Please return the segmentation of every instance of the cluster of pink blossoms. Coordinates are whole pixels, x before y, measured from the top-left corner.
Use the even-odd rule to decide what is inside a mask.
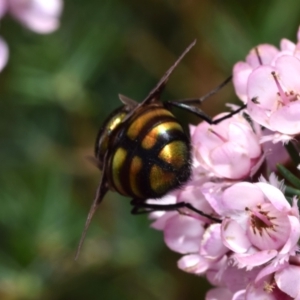
[[[63,4],[62,0],[0,0],[0,19],[6,14],[8,13],[16,19],[26,27],[33,31],[41,34],[45,34],[50,33],[57,29],[59,25],[59,18],[61,14]],[[9,52],[8,47],[4,39],[0,37],[0,71],[4,68],[8,60]]]
[[[198,275],[205,275],[214,288],[205,295],[207,300],[225,300],[260,299],[275,300],[300,299],[300,249],[298,243],[300,236],[300,226],[299,211],[296,197],[286,199],[284,186],[271,171],[276,163],[283,163],[288,158],[283,145],[300,133],[300,41],[296,44],[283,38],[280,50],[268,44],[260,45],[251,51],[244,62],[238,62],[233,68],[233,82],[237,95],[247,106],[244,112],[227,119],[216,125],[210,125],[204,122],[190,128],[193,151],[193,172],[191,180],[182,188],[171,193],[159,200],[163,204],[172,204],[185,201],[213,218],[211,219],[185,209],[177,211],[158,211],[151,213],[152,227],[163,232],[165,242],[170,249],[183,255],[178,262],[178,267],[184,271]],[[148,200],[148,202],[158,204],[157,200]],[[300,29],[297,38],[300,39]],[[246,121],[245,114],[249,116]]]

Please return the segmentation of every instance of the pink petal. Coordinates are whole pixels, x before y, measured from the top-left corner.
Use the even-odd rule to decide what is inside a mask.
[[[246,58],[246,62],[254,68],[259,67],[261,64],[259,60],[260,57],[261,60],[263,65],[265,65],[270,64],[273,59],[277,54],[279,51],[277,48],[272,45],[268,44],[261,44],[256,47],[257,51],[254,49],[252,49]],[[258,57],[257,53],[258,51],[259,57],[258,59]]]
[[[9,57],[9,50],[7,45],[5,41],[0,37],[0,73],[6,65]]]
[[[254,184],[260,189],[267,199],[277,210],[286,212],[290,210],[291,208],[290,204],[289,204],[284,195],[278,188],[271,185],[267,183],[259,182]]]
[[[246,296],[245,299],[250,300],[292,300],[285,297],[284,296],[281,292],[279,296],[277,292],[278,291],[274,292],[274,291],[270,293],[270,292],[265,291],[265,284],[263,283],[258,286],[257,286],[253,284],[249,285],[246,292]]]
[[[213,224],[208,227],[204,233],[201,243],[200,254],[211,258],[217,258],[222,256],[225,255],[228,250],[224,245],[222,240],[221,237],[221,225],[219,224]]]
[[[225,205],[222,200],[223,194],[223,190],[231,184],[227,184],[224,182],[220,183],[208,182],[204,184],[203,184],[201,188],[202,193],[204,194],[207,201],[217,214],[222,215],[226,214],[228,211],[228,209],[225,202]]]
[[[163,231],[165,227],[168,220],[172,217],[178,215],[178,212],[174,212],[175,211],[171,212],[166,212],[155,220],[151,225],[151,227],[157,230],[159,230]]]
[[[10,0],[10,9],[12,14],[18,19],[26,26],[32,30],[40,33],[44,34],[52,32],[58,28],[59,24],[59,18],[62,11],[63,4],[62,0],[47,0],[49,1],[41,0],[29,0],[25,2],[22,0]]]
[[[269,117],[268,110],[265,108],[259,106],[261,105],[257,104],[251,102],[253,101],[249,101],[247,107],[247,108],[249,115],[253,121],[257,122],[259,125],[263,126],[268,129],[272,130],[272,129],[269,123]]]
[[[283,38],[280,42],[280,49],[283,51],[288,51],[292,53],[295,49],[296,46],[295,43],[294,43],[287,39]]]
[[[283,248],[281,249],[280,254],[286,254],[290,252],[290,251],[294,251],[300,237],[300,228],[299,219],[296,217],[292,216],[288,216],[290,223],[290,228],[291,226],[289,238]]]
[[[297,50],[297,46],[295,44],[295,50],[293,51],[285,50],[281,51],[275,56],[273,61],[271,62],[271,66],[276,66],[276,63],[277,59],[283,56],[293,56],[297,57],[296,54]]]
[[[7,11],[8,5],[8,0],[0,0],[0,18],[2,18]]]
[[[251,73],[253,69],[250,65],[244,62],[239,62],[234,65],[233,70],[233,83],[237,96],[246,104],[248,99],[247,94],[247,86],[248,78]]]
[[[165,242],[170,249],[177,252],[184,254],[189,253],[198,252],[200,247],[200,243],[204,230],[202,222],[189,216],[178,214],[168,219],[165,225],[164,234]]]
[[[245,149],[245,151],[249,157],[250,158],[256,158],[260,156],[261,154],[261,147],[258,141],[258,137],[253,131],[253,130],[249,124],[249,123],[244,124],[243,122],[247,122],[242,116],[241,118],[241,122],[231,122],[229,126],[229,140],[238,144]]]
[[[246,289],[246,288],[256,277],[258,273],[260,268],[253,268],[252,270],[240,269],[235,266],[229,265],[226,269],[223,275],[224,286],[225,285],[230,290],[234,292]]]
[[[270,275],[275,272],[286,267],[287,263],[282,263],[284,264],[279,264],[275,265],[271,264],[266,265],[259,273],[255,279],[254,284],[257,285],[258,285],[266,281],[266,277]]]
[[[248,177],[253,178],[261,168],[265,161],[266,157],[265,153],[263,152],[261,156],[257,159],[255,159],[251,160],[251,169],[249,174],[250,176]]]
[[[213,213],[213,210],[205,198],[202,192],[202,181],[196,181],[186,187],[180,192],[179,191],[178,201],[176,202],[186,202],[190,203],[196,208],[206,213],[206,214],[210,214]],[[205,221],[207,220],[206,218]]]
[[[248,93],[249,99],[255,99],[258,104],[253,101],[248,101],[248,109],[251,111],[257,109],[255,108],[260,108],[266,110],[273,110],[276,104],[278,89],[273,76],[272,77],[272,72],[276,72],[278,70],[270,66],[262,66],[254,70],[249,77],[248,86]]]
[[[298,27],[297,36],[297,41],[300,41],[300,26]]]
[[[251,245],[251,244],[248,238],[245,233],[245,230],[234,220],[229,219],[225,219],[222,223],[221,230],[222,228],[222,238],[224,245],[236,253],[244,253],[248,250]]]
[[[287,55],[279,57],[276,61],[276,66],[277,72],[279,75],[280,81],[284,83],[285,89],[288,91],[299,91],[300,89],[299,81],[297,79],[297,75],[299,78],[300,74],[300,61],[296,57],[288,55]]]
[[[197,254],[189,254],[191,255],[186,255],[179,259],[177,263],[178,268],[186,272],[196,274],[203,274],[208,269],[210,265],[210,261],[201,256]]]
[[[281,164],[284,165],[288,162],[290,158],[286,150],[282,145],[282,143],[278,143],[274,144],[274,143],[269,141],[262,144],[263,149],[266,154],[266,159],[267,169],[269,173],[277,171],[277,164]],[[264,132],[265,136],[271,133],[267,128]]]
[[[193,135],[195,131],[195,130],[197,127],[191,124],[189,124],[189,132],[191,137]]]
[[[235,184],[224,191],[222,201],[224,206],[226,206],[228,210],[237,211],[245,211],[245,208],[248,208],[264,202],[264,196],[261,190],[253,184],[246,182],[242,182]]]
[[[205,300],[232,300],[233,293],[228,290],[229,289],[219,287],[218,288],[214,288],[208,291],[206,295]]]
[[[217,176],[232,179],[240,179],[244,177],[248,177],[252,166],[255,162],[252,160],[257,160],[261,154],[261,149],[258,138],[249,124],[245,119],[239,116],[235,116],[234,118],[226,120],[220,124],[211,126],[208,126],[201,123],[195,130],[192,139],[193,146],[195,150],[195,156],[198,163]],[[221,114],[216,117],[223,116]]]
[[[210,125],[206,122],[201,122],[196,128],[193,133],[192,138],[192,142],[194,145],[203,144],[207,144],[207,142],[211,143],[212,140],[212,145],[218,144],[219,142],[217,137],[215,136],[213,136],[215,140],[215,141],[212,139],[208,139],[208,142],[202,140],[207,138],[206,137],[207,131],[209,131]],[[209,144],[209,148],[211,147]]]
[[[233,179],[238,179],[242,178],[248,174],[250,169],[250,160],[245,151],[245,150],[238,145],[233,143],[224,143],[221,147],[217,147],[214,151],[211,151],[210,157],[211,163],[213,167],[214,172],[218,174],[221,178],[222,177]]]
[[[275,276],[275,280],[280,290],[281,290],[287,294],[294,299],[297,297],[300,297],[300,267],[298,266],[288,265],[287,267],[281,270],[276,272]]]
[[[260,266],[268,262],[275,257],[279,253],[275,250],[266,250],[262,251],[256,252],[252,254],[235,254],[234,256],[235,260],[240,268],[246,267],[250,269],[251,268],[255,267]]]
[[[300,44],[298,40],[298,44],[297,42],[296,47],[294,52],[294,56],[298,58],[299,60],[300,58]]]
[[[206,277],[208,281],[211,285],[218,286],[225,286],[224,280],[225,276],[224,275],[230,263],[228,259],[227,255],[225,255],[218,260],[212,260],[211,264],[209,268],[206,272]]]
[[[298,207],[298,201],[299,201],[297,197],[293,197],[292,210],[291,208],[290,214],[296,217],[298,218],[296,219],[300,219],[300,213]]]
[[[247,298],[245,298],[246,292],[246,290],[242,290],[237,292],[236,292],[232,298],[232,300],[243,300]]]
[[[278,89],[275,82],[274,78],[271,73],[274,72],[276,73],[276,69],[269,66],[258,67],[249,77],[248,86],[248,95],[249,99],[254,99],[248,102],[247,107],[250,117],[256,122],[272,130],[273,130],[272,126],[269,124],[269,120],[271,112],[277,109],[278,101],[280,99],[278,95]]]
[[[273,130],[274,131],[278,131],[281,133],[292,135],[300,133],[300,124],[299,120],[300,116],[300,102],[298,101],[294,101],[296,102],[291,102],[288,104],[282,107],[278,110],[273,113],[270,117],[269,124],[269,128]]]

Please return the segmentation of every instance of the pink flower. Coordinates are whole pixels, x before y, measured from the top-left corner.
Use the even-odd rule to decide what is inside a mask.
[[[298,255],[296,256],[291,256],[288,262],[274,266],[275,265],[268,265],[261,269],[259,273],[256,277],[254,281],[249,284],[246,290],[246,299],[254,300],[258,297],[265,299],[287,299],[285,300],[295,299],[300,300],[300,259]]]
[[[275,143],[279,141],[287,142],[300,132],[299,118],[300,114],[300,105],[298,101],[300,98],[300,87],[298,79],[300,74],[300,41],[296,44],[284,38],[281,42],[280,50],[271,45],[260,45],[253,49],[246,58],[246,62],[238,62],[233,69],[233,80],[236,92],[239,98],[245,103],[247,103],[247,110],[252,120],[272,131],[270,135],[261,139],[261,142],[271,140]],[[299,28],[298,37],[300,34]]]
[[[200,246],[200,242],[203,236],[205,230],[203,222],[196,219],[190,216],[177,214],[166,221],[164,230],[165,242],[168,247],[172,250],[183,254],[190,253],[194,253],[199,251]]]
[[[181,209],[180,213],[176,211],[166,212],[158,211],[151,214],[151,218],[156,219],[151,226],[158,230],[163,230],[165,242],[170,249],[183,254],[190,253],[197,253],[200,251],[201,243],[205,230],[204,226],[207,226],[207,223],[211,223],[211,220],[190,211]],[[192,185],[188,184],[181,190],[175,191],[159,200],[159,204],[173,204],[179,202],[187,202],[191,204],[196,208],[208,214],[214,215],[214,212],[204,197],[201,192],[201,186],[199,180]],[[146,203],[157,203],[157,200],[150,200]]]
[[[34,31],[39,33],[44,34],[52,32],[59,27],[59,18],[61,14],[63,5],[62,0],[7,0],[10,13],[17,19],[25,26]]]
[[[0,0],[0,20],[8,11],[16,18],[25,26],[34,31],[39,33],[44,34],[52,32],[58,28],[59,24],[59,18],[61,14],[63,4],[62,0]],[[9,50],[7,45],[5,41],[0,37],[0,73],[6,65],[8,60],[9,54]]]
[[[0,73],[6,65],[8,60],[9,55],[9,51],[7,43],[0,37]]]
[[[210,299],[212,292],[215,297],[214,299],[218,299],[223,300],[222,296],[219,292],[223,291],[226,294],[232,295],[230,299],[245,299],[246,288],[252,283],[253,283],[259,272],[260,272],[261,268],[255,268],[248,272],[246,269],[239,269],[231,264],[227,263],[226,267],[220,270],[216,264],[216,269],[212,269],[207,272],[207,277],[210,283],[218,288],[211,290],[207,293],[206,299]]]
[[[252,175],[252,171],[257,168],[257,164],[261,164],[262,150],[259,141],[260,132],[255,133],[249,123],[240,115],[236,115],[231,118],[227,119],[216,125],[210,125],[205,122],[200,123],[193,131],[192,136],[192,145],[194,150],[195,164],[196,167],[193,173],[197,173],[197,165],[201,168],[200,173],[206,168],[208,176],[213,176],[217,177],[237,180],[249,177]]]
[[[63,4],[62,0],[0,0],[0,18],[2,18],[8,11],[25,26],[34,31],[39,33],[44,34],[52,32],[58,28],[59,24],[59,20],[62,10]]]
[[[192,254],[188,254],[182,257],[178,262],[178,267],[186,272],[197,274],[202,274],[211,270],[221,270],[227,267],[227,263],[228,258],[226,254],[228,250],[224,245],[221,238],[221,229],[220,224],[213,224],[206,228],[203,227],[201,238],[197,240],[198,247]]]
[[[248,101],[247,86],[248,82],[248,78],[254,69],[261,65],[269,65],[277,54],[280,53],[278,49],[272,45],[266,44],[262,44],[251,50],[246,58],[246,62],[239,62],[234,65],[233,70],[233,83],[237,96],[245,103],[249,102]],[[259,52],[259,57],[258,55]]]
[[[215,262],[215,260],[207,257],[202,256],[199,254],[188,254],[179,259],[177,264],[178,268],[184,271],[192,274],[201,275],[205,273]]]
[[[300,299],[300,260],[298,243],[300,238],[300,221],[297,197],[285,198],[285,189],[289,196],[293,189],[287,189],[272,173],[268,181],[261,176],[260,181],[255,182],[262,171],[274,170],[277,163],[285,163],[289,157],[282,144],[274,144],[279,141],[288,141],[300,133],[300,82],[300,41],[296,44],[283,38],[280,49],[268,44],[260,45],[251,51],[244,62],[237,63],[234,68],[234,82],[237,94],[247,106],[247,113],[250,118],[250,123],[240,113],[214,126],[203,122],[197,126],[190,126],[190,131],[193,156],[193,166],[192,177],[188,183],[180,189],[164,197],[161,201],[172,204],[187,202],[207,216],[191,211],[187,207],[167,212],[160,211],[150,214],[155,220],[151,226],[163,231],[165,242],[169,248],[183,255],[178,262],[178,267],[186,272],[198,275],[205,275],[210,283],[216,286],[205,295],[207,300],[228,299],[237,300],[268,299],[281,300]]]
[[[292,264],[287,264],[284,269],[283,267],[274,274],[274,278],[278,289],[289,296],[294,299],[300,299],[300,272],[299,257],[295,258],[298,260],[298,265]]]
[[[241,182],[230,187],[223,193],[222,202],[223,207],[227,208],[227,212],[223,212],[228,216],[222,223],[222,235],[224,244],[234,252],[233,257],[237,265],[241,268],[245,267],[249,269],[262,265],[271,261],[275,264],[288,260],[290,255],[294,255],[298,248],[297,243],[300,236],[300,226],[298,208],[296,199],[292,207],[285,198],[283,194],[278,188],[264,182],[254,183]]]
[[[216,269],[212,269],[207,272],[207,276],[209,280],[216,288],[210,290],[206,295],[206,299],[222,300],[225,299],[254,300],[258,299],[281,300],[285,300],[300,299],[300,260],[298,256],[291,256],[290,262],[286,262],[275,267],[272,265],[268,265],[265,267],[257,267],[248,272],[246,269],[238,269],[236,266],[228,265],[221,273],[216,264]]]
[[[178,267],[184,271],[196,274],[204,274],[210,267],[215,265],[229,251],[224,245],[221,238],[221,227],[220,223],[213,223],[213,221],[205,217],[199,215],[186,209],[181,209],[178,211],[164,212],[158,211],[151,214],[151,218],[155,219],[151,226],[158,230],[162,230],[164,234],[164,239],[167,246],[172,250],[185,255],[178,261]],[[218,216],[206,200],[201,191],[203,180],[190,181],[185,187],[180,190],[175,191],[159,200],[159,203],[166,204],[173,204],[179,202],[187,202],[191,204],[196,208],[204,212],[208,215],[216,217]],[[147,203],[154,203],[158,204],[157,200],[147,200]]]
[[[280,43],[280,49],[278,49],[274,46],[269,44],[262,44],[257,46],[250,51],[246,58],[245,62],[239,62],[234,65],[233,70],[233,84],[235,88],[236,93],[241,100],[245,103],[252,99],[248,97],[248,79],[250,75],[256,68],[260,66],[267,65],[273,66],[277,58],[284,55],[294,56],[300,58],[300,51],[299,53],[300,46],[299,41],[300,43],[300,28],[299,26],[298,35],[298,44],[295,44],[287,39],[282,39]]]
[[[297,79],[300,74],[300,62],[298,58],[284,55],[279,57],[275,62],[274,67],[268,66],[263,66],[259,67],[252,72],[248,80],[248,95],[250,100],[247,107],[249,114],[254,121],[271,130],[287,135],[294,135],[300,132],[299,118],[300,116],[300,104],[299,99],[300,85]]]

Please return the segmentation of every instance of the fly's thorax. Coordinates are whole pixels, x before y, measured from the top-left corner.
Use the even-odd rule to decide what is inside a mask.
[[[171,112],[162,105],[151,104],[141,108],[127,120],[121,124],[114,136],[111,147],[112,151],[109,155],[107,179],[111,190],[115,190],[124,195],[140,199],[159,198],[174,189],[179,187],[189,179],[191,171],[190,142],[181,125]]]

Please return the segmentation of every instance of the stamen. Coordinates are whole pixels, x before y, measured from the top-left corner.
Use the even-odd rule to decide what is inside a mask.
[[[274,71],[272,72],[271,73],[274,79],[279,92],[280,98],[282,99],[282,103],[285,105],[286,105],[290,102],[288,98],[282,88],[280,84],[278,78],[278,76]]]
[[[263,64],[261,57],[259,53],[259,51],[258,47],[255,47],[254,49],[258,59],[260,65],[264,65]]]
[[[272,223],[269,219],[266,214],[266,212],[258,211],[254,211],[252,210],[251,212],[253,216],[260,220],[261,221],[263,221],[258,223],[262,226],[263,224],[267,225],[262,227],[272,227]],[[257,220],[258,221],[257,219],[255,223],[257,224]]]
[[[227,142],[227,139],[222,136],[211,128],[209,128],[209,132],[210,131],[223,141],[224,143]]]
[[[276,283],[274,282],[270,283],[268,282],[264,282],[264,288],[263,288],[265,292],[270,293],[272,293],[275,287]]]
[[[259,227],[273,227],[272,221],[270,220],[275,218],[270,218],[267,216],[268,212],[266,211],[262,211],[260,205],[257,205],[257,209],[251,209],[247,207],[245,207],[245,210],[250,213],[252,214],[251,219],[253,226],[258,227],[259,224]]]

